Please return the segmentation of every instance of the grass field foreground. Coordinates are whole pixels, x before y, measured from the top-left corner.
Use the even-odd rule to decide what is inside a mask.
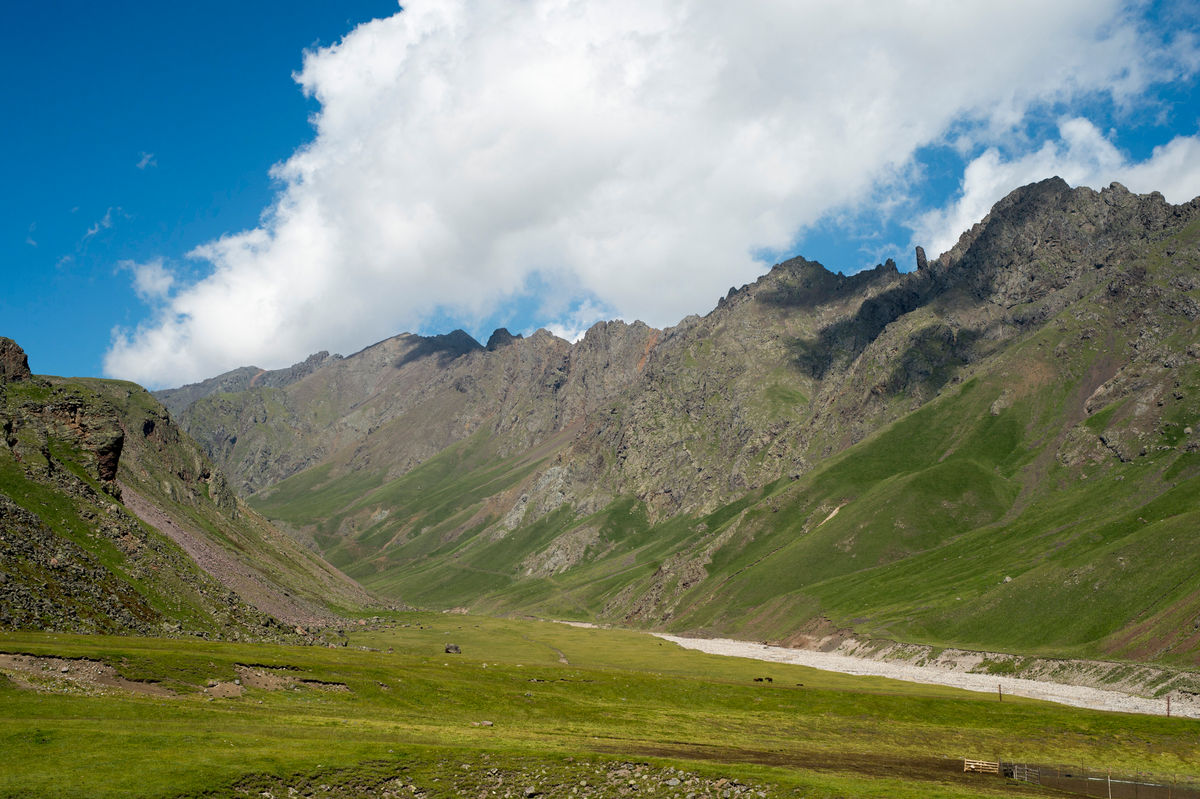
[[[564,785],[608,785],[614,797],[632,789],[623,771],[655,775],[632,787],[638,795],[668,795],[680,785],[737,785],[768,795],[831,796],[984,796],[1005,794],[1005,783],[955,772],[954,757],[995,757],[1200,776],[1200,721],[1102,713],[874,678],[861,678],[687,651],[641,633],[579,628],[554,623],[439,614],[403,614],[388,622],[349,631],[346,647],[289,647],[200,641],[15,633],[0,635],[0,652],[20,654],[108,663],[122,680],[149,681],[174,696],[154,696],[113,687],[77,684],[57,667],[35,675],[7,670],[0,689],[0,796],[125,797],[280,795],[323,784],[337,796],[386,794],[380,785],[413,786],[408,795],[459,796],[537,780],[544,795],[570,795]],[[18,684],[22,679],[38,684],[36,692]],[[462,654],[443,651],[453,642]]]

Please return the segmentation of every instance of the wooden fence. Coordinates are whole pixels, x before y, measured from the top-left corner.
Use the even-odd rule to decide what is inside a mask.
[[[989,773],[1078,795],[1106,799],[1200,799],[1200,778],[1118,772],[1078,767],[964,759],[964,772]]]
[[[964,772],[986,773],[999,774],[999,763],[986,761],[968,759],[964,759]]]

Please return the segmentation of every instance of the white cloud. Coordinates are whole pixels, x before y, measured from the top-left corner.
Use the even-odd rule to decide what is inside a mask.
[[[132,261],[123,261],[118,265],[118,269],[131,271],[133,275],[133,283],[136,294],[140,299],[149,304],[159,303],[167,299],[175,283],[175,277],[166,267],[162,258],[155,258],[148,262],[140,264]]]
[[[83,237],[84,241],[93,237],[103,230],[111,228],[113,223],[112,218],[114,209],[110,207],[106,211],[105,215],[98,221],[88,228]]]
[[[585,301],[572,311],[558,314],[557,321],[546,325],[546,329],[558,337],[574,343],[581,339],[590,327],[601,321],[614,318],[606,309],[590,301]]]
[[[1167,79],[1188,50],[1169,57],[1143,38],[1118,0],[971,2],[719,3],[658,0],[532,0],[523,4],[417,0],[396,16],[361,25],[336,46],[309,53],[297,81],[320,102],[315,139],[273,170],[284,186],[260,227],[205,244],[192,255],[211,264],[211,274],[172,295],[159,314],[133,330],[116,330],[105,372],[158,385],[197,379],[246,363],[280,367],[318,349],[349,351],[438,315],[476,322],[537,284],[558,292],[545,306],[561,310],[545,324],[573,334],[584,300],[609,315],[664,325],[709,308],[728,287],[752,280],[763,269],[751,252],[785,248],[798,232],[833,211],[861,206],[899,192],[915,150],[963,129],[984,140],[1020,122],[1031,107],[1106,91],[1123,103],[1153,81]]]
[[[1016,158],[1006,159],[994,148],[990,148],[969,163],[965,171],[959,196],[943,208],[928,211],[913,223],[914,234],[913,243],[925,246],[931,257],[951,248],[962,233],[983,217],[995,203],[1015,188],[1056,174],[1074,186],[1085,185],[1101,188],[1115,181],[1138,193],[1161,192],[1169,202],[1184,203],[1200,194],[1200,136],[1178,137],[1153,151],[1149,158],[1139,163],[1130,162],[1088,119],[1068,118],[1059,122],[1059,140],[1045,142],[1039,149]]]
[[[148,167],[157,166],[157,162],[154,153],[141,152],[139,161],[137,162],[136,166],[139,170],[143,170]]]

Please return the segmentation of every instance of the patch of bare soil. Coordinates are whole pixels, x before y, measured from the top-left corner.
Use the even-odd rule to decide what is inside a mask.
[[[684,745],[635,745],[616,748],[597,747],[597,751],[614,751],[648,757],[681,758],[712,761],[729,764],[744,763],[817,771],[953,785],[970,788],[993,787],[1012,795],[1047,796],[1061,796],[1060,792],[1024,783],[1016,783],[996,775],[984,775],[964,772],[962,758],[908,757],[837,751],[769,751],[738,749],[719,746]]]
[[[209,685],[204,688],[202,692],[205,696],[215,698],[234,698],[242,696],[246,688],[237,681],[232,682],[210,681]]]
[[[126,692],[161,697],[177,696],[174,691],[155,683],[129,680],[120,676],[113,667],[99,661],[0,653],[0,671],[21,688],[40,692],[59,693],[78,693],[88,695],[102,695]]]
[[[241,686],[269,691],[284,690],[291,690],[299,687],[328,692],[343,693],[351,692],[349,687],[343,683],[331,682],[301,678],[295,675],[291,669],[260,666],[238,665],[236,668]]]

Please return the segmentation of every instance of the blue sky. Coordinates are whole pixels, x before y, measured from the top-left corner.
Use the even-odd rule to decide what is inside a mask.
[[[848,3],[825,9],[764,3],[528,1],[517,5],[443,0],[399,6],[388,2],[20,4],[5,11],[3,165],[0,332],[24,346],[37,373],[122,376],[153,386],[178,385],[242,365],[285,366],[318,349],[351,352],[398,331],[437,333],[461,326],[483,340],[497,325],[528,333],[542,325],[570,338],[602,318],[639,318],[660,327],[711,309],[718,297],[794,253],[849,273],[891,257],[910,269],[914,243],[938,253],[1009,189],[1053,174],[1098,188],[1113,180],[1181,202],[1200,193],[1200,6],[1194,0],[976,3]]]

